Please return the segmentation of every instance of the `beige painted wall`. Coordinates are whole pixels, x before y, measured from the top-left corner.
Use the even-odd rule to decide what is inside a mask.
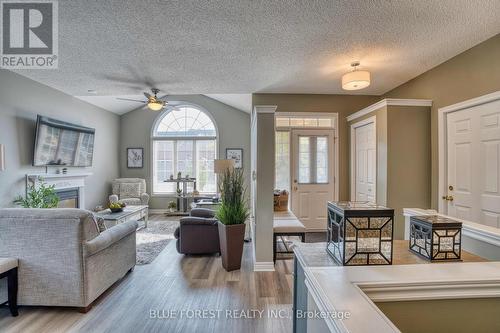
[[[414,207],[429,207],[431,200],[431,186],[430,181],[431,175],[430,164],[431,153],[430,136],[430,107],[412,107],[390,106],[387,109],[388,150],[387,159],[387,201],[390,208],[395,208],[395,237],[403,240],[404,230],[404,223],[403,208]]]
[[[255,131],[255,139],[256,145],[254,161],[256,177],[253,195],[253,200],[255,204],[255,235],[254,239],[255,253],[255,261],[268,263],[273,261],[272,236],[273,238],[273,201],[274,179],[275,175],[274,168],[275,145],[270,143],[275,143],[274,118],[274,114],[268,113],[256,113],[256,126],[251,130]]]
[[[424,107],[387,106],[374,111],[349,123],[349,133],[351,129],[351,125],[370,117],[375,116],[377,129],[377,204],[385,205],[395,210],[395,223],[394,238],[403,240],[404,230],[404,223],[403,208],[412,207],[428,207],[430,203],[430,108]],[[351,157],[349,148],[349,163]]]
[[[151,133],[153,125],[160,113],[151,111],[144,109],[139,109],[126,114],[121,117],[121,135],[119,149],[120,155],[121,177],[132,177],[145,178],[147,182],[147,191],[151,194]],[[250,115],[246,113],[219,102],[203,95],[175,95],[169,96],[169,101],[181,101],[199,106],[210,114],[214,120],[218,129],[218,154],[219,158],[225,158],[225,154],[226,148],[243,148],[243,160],[246,182],[250,185]],[[140,169],[127,169],[126,151],[127,147],[140,147],[144,148],[144,168]],[[153,209],[166,209],[168,201],[172,200],[172,196],[153,196],[150,201],[150,207]]]
[[[346,117],[351,114],[381,99],[377,96],[357,95],[332,95],[310,94],[253,94],[253,105],[277,105],[277,112],[327,112],[338,113],[339,117],[339,131],[338,135],[339,145],[339,200],[349,200],[348,184],[349,180],[348,159],[348,134]]]
[[[431,143],[432,151],[431,168],[432,172],[431,203],[432,208],[436,209],[438,205],[438,139],[437,114],[439,108],[500,90],[500,33],[490,39],[462,53],[383,95],[383,98],[412,98],[429,99],[433,101],[431,117]]]
[[[500,313],[500,298],[484,298],[482,299],[465,299],[443,300],[416,301],[394,302],[380,302],[376,304],[385,314],[402,332],[409,333],[437,333],[448,332],[459,333],[482,332],[500,332],[500,321],[498,316]]]
[[[13,206],[12,201],[16,195],[25,195],[25,174],[30,173],[45,173],[45,167],[32,167],[35,126],[37,114],[89,127],[95,128],[95,144],[93,166],[89,168],[69,168],[69,172],[88,172],[93,174],[86,179],[85,197],[87,210],[99,205],[104,205],[111,191],[110,181],[119,176],[119,129],[120,120],[119,116],[89,104],[57,90],[29,79],[13,72],[0,69],[0,143],[6,146],[6,171],[0,171],[0,208]]]

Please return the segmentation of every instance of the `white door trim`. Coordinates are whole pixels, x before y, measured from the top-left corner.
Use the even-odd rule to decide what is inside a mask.
[[[351,201],[356,201],[356,176],[355,170],[356,161],[355,156],[356,142],[355,129],[373,123],[375,129],[374,134],[375,138],[374,138],[377,143],[377,137],[376,116],[370,117],[352,124],[351,123],[350,148],[350,186],[350,195]],[[377,157],[377,162],[375,165],[375,185],[377,185],[377,170],[378,158],[377,153],[378,149],[376,144],[375,149],[375,153]],[[376,191],[375,192],[375,200],[377,200]]]
[[[325,130],[329,129],[333,130],[334,163],[334,200],[337,201],[339,200],[339,135],[339,118],[338,113],[322,112],[276,112],[275,115],[278,116],[292,116],[294,115],[303,117],[320,118],[330,118],[334,120],[334,126],[326,128],[324,127],[301,127],[295,128],[291,127],[275,129],[275,131],[289,131],[290,133],[290,191],[292,188],[292,180],[291,178],[293,170],[292,169],[292,163],[293,159],[292,155],[292,130]]]
[[[495,101],[500,99],[500,90],[492,93],[444,107],[438,109],[438,169],[439,167],[438,176],[438,212],[442,214],[447,214],[447,205],[445,201],[440,198],[448,194],[447,185],[447,114],[475,106]]]

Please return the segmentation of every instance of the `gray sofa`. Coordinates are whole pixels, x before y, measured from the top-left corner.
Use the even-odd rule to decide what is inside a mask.
[[[78,307],[85,311],[89,309],[92,302],[136,265],[136,234],[137,222],[131,221],[115,226],[100,233],[92,212],[78,209],[0,209],[0,257],[11,257],[19,259],[18,276],[19,280],[18,305],[27,305]],[[0,280],[0,304],[4,299],[6,285]]]

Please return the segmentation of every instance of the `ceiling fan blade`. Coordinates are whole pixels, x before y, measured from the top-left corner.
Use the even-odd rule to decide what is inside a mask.
[[[152,97],[149,93],[145,92],[143,93],[144,95],[148,100]]]
[[[121,98],[117,97],[116,99],[118,100],[129,101],[137,102],[141,103],[146,104],[147,102],[140,100],[131,99],[125,98]]]

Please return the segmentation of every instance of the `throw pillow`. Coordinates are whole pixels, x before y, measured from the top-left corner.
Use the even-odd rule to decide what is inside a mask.
[[[133,198],[139,198],[141,194],[140,191],[140,184],[138,183],[122,183],[120,186],[120,199]]]
[[[95,217],[99,231],[100,232],[102,232],[106,230],[107,229],[105,224],[105,220],[101,217]]]

